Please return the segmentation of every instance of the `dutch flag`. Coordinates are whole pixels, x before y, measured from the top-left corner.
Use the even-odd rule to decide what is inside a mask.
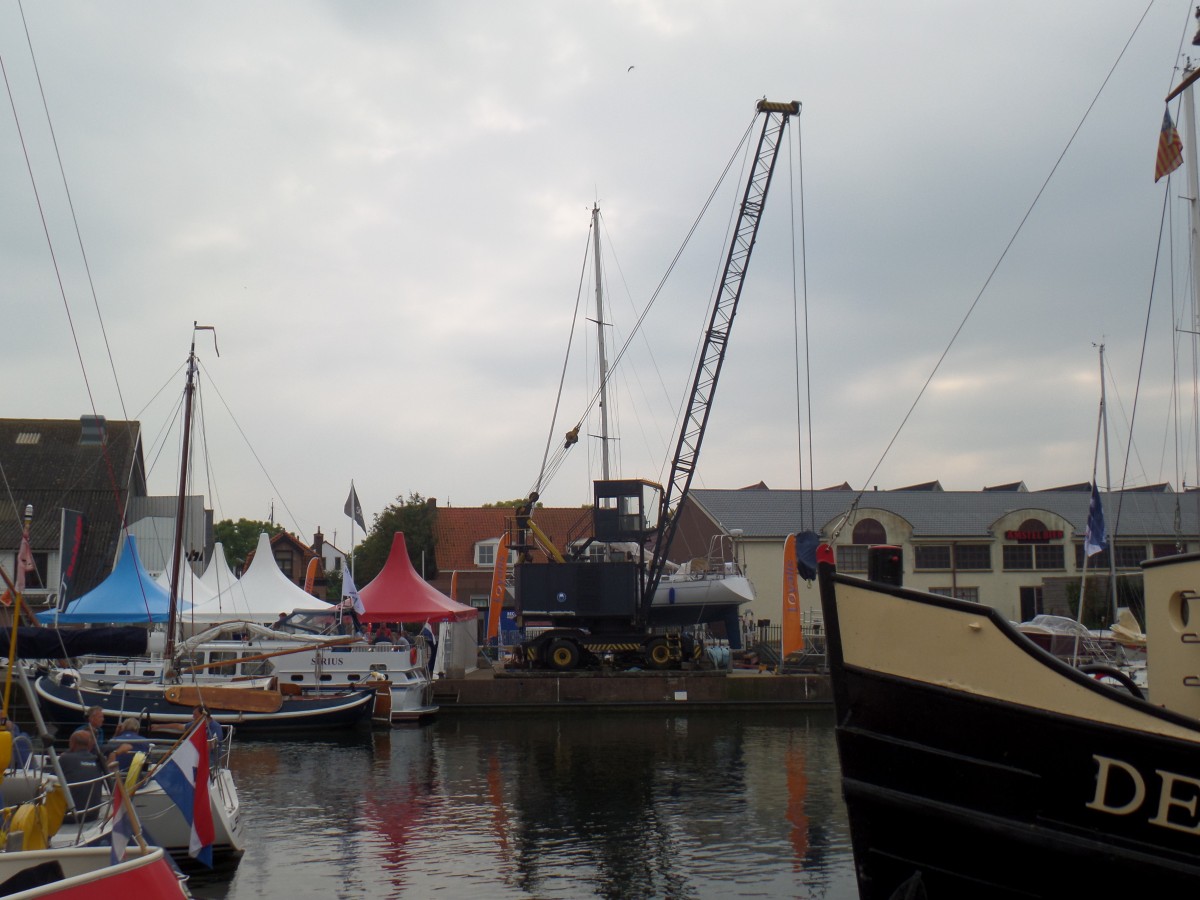
[[[205,723],[200,722],[157,769],[153,777],[177,806],[191,828],[189,855],[212,868],[212,845],[214,841],[214,828],[209,797],[209,758]]]
[[[114,783],[113,794],[113,804],[115,810],[111,834],[111,862],[114,866],[123,860],[130,840],[133,836],[132,822],[127,809],[126,802],[123,796],[124,791],[119,777]]]

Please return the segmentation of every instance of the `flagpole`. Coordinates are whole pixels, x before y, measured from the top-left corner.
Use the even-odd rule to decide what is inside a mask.
[[[1101,385],[1101,416],[1104,456],[1106,475],[1106,493],[1110,495],[1112,490],[1108,435],[1104,357],[1105,346],[1102,342],[1099,348],[1099,354]],[[1109,563],[1111,609],[1110,607],[1111,622],[1115,623],[1117,619],[1117,591],[1115,549],[1115,541],[1110,537],[1107,543]]]

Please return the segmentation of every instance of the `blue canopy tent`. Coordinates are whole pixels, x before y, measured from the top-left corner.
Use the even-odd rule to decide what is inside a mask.
[[[65,611],[47,610],[37,614],[38,620],[46,624],[65,623],[133,623],[166,622],[168,618],[170,598],[168,591],[156,582],[145,570],[138,555],[136,541],[133,535],[127,535],[123,552],[110,575],[95,588],[69,604]]]

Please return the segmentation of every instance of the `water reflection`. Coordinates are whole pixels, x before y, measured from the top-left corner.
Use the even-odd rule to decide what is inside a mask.
[[[444,716],[431,726],[349,735],[340,740],[243,742],[234,762],[251,844],[232,882],[196,888],[201,897],[415,897],[437,892],[445,896],[612,898],[823,897],[839,900],[856,896],[844,808],[841,801],[831,715],[824,713],[694,713],[678,716],[646,713]]]

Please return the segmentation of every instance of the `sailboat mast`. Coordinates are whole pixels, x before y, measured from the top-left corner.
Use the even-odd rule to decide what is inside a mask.
[[[1181,105],[1181,122],[1186,138],[1183,149],[1187,173],[1189,220],[1189,245],[1191,265],[1192,309],[1192,327],[1191,331],[1193,382],[1193,425],[1194,457],[1197,467],[1194,491],[1200,512],[1200,412],[1197,408],[1196,386],[1200,383],[1200,349],[1197,336],[1200,331],[1200,177],[1197,159],[1196,124],[1192,84],[1195,78],[1186,78]]]
[[[602,480],[610,480],[608,402],[607,388],[608,374],[604,328],[605,326],[602,283],[598,204],[594,204],[592,212],[595,282],[597,339],[599,367],[599,405],[601,420],[601,462]]]
[[[1108,435],[1104,356],[1105,348],[1103,342],[1099,347],[1099,356],[1101,392],[1100,410],[1106,479],[1106,492],[1111,494],[1111,476]],[[1110,603],[1111,622],[1117,622],[1118,606],[1116,570],[1116,545],[1114,537],[1110,528],[1108,537],[1108,548]]]
[[[185,508],[194,389],[195,363],[195,338],[196,326],[194,322],[193,335],[187,363],[187,372],[184,396],[184,413],[180,475],[172,556],[172,573],[170,589],[165,658],[168,662],[172,659],[177,631],[181,578],[183,528],[185,517]]]

